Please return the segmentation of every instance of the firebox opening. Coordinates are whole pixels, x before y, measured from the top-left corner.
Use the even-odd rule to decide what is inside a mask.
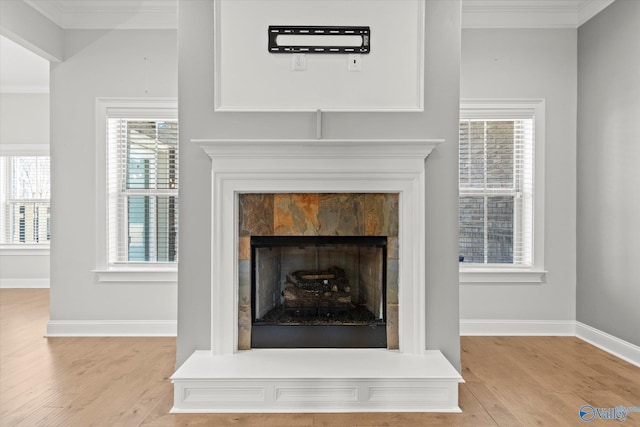
[[[386,279],[387,237],[381,236],[251,236],[252,325],[251,348],[314,347],[336,348],[341,347],[386,347]]]

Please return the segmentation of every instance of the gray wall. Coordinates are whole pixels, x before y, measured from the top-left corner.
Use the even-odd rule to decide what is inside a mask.
[[[500,283],[470,283],[460,285],[460,315],[462,320],[526,320],[571,321],[575,319],[575,293],[576,285],[575,262],[576,216],[576,133],[575,128],[577,87],[577,31],[573,29],[465,29],[462,33],[461,97],[465,100],[482,99],[545,99],[545,173],[544,204],[545,222],[544,239],[546,282],[542,284]]]
[[[49,93],[1,93],[0,98],[0,155],[48,155],[49,147]],[[49,287],[49,248],[34,251],[25,251],[21,249],[0,248],[0,287]]]
[[[577,317],[578,321],[636,345],[640,345],[640,280],[637,269],[640,261],[640,66],[640,3],[636,0],[617,0],[602,12],[580,27],[578,33],[578,123],[577,266]]]
[[[176,318],[176,284],[139,283],[99,283],[92,271],[97,268],[97,229],[105,225],[97,224],[96,141],[96,97],[159,97],[164,98],[177,97],[177,71],[176,34],[175,30],[65,30],[66,61],[52,64],[51,75],[51,184],[52,206],[51,275],[51,321],[71,320],[82,322],[92,320],[170,321]]]
[[[323,137],[328,138],[443,138],[447,141],[435,150],[427,160],[427,246],[426,250],[427,344],[428,349],[440,349],[455,366],[460,367],[459,336],[457,238],[457,135],[459,111],[460,21],[460,0],[426,0],[425,68],[425,111],[418,113],[336,113],[323,115]],[[188,142],[193,138],[315,138],[315,113],[217,113],[213,111],[213,62],[214,22],[212,1],[179,2],[179,109],[181,128],[181,206],[180,229],[181,237],[178,296],[178,340],[177,365],[182,364],[195,349],[210,349],[210,286],[211,250],[210,233],[211,167],[209,159],[200,148]]]
[[[41,144],[48,145],[50,140],[49,133],[49,93],[2,93],[0,97],[0,144],[4,145],[7,144],[15,145],[20,144]]]

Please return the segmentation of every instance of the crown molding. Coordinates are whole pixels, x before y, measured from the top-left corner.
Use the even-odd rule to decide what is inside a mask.
[[[614,2],[616,0],[592,0],[588,1],[584,0],[579,3],[578,9],[578,26],[579,26],[585,23],[604,9]]]
[[[108,0],[23,0],[28,4],[52,21],[64,29],[177,29],[177,0],[140,0],[136,1]],[[576,28],[586,22],[615,0],[462,0],[462,28]]]

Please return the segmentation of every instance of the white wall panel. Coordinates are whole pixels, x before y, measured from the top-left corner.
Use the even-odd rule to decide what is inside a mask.
[[[220,110],[356,110],[422,110],[424,1],[415,0],[362,0],[358,1],[314,0],[295,2],[284,0],[217,0],[216,5],[216,45],[216,108]],[[361,72],[348,71],[348,54],[306,54],[306,71],[293,70],[292,54],[268,52],[268,25],[369,26],[371,30],[371,52],[361,55]]]

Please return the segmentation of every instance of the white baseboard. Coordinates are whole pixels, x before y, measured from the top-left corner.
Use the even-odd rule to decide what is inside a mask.
[[[40,288],[50,288],[50,282],[49,278],[2,278],[0,281],[0,289],[19,288],[31,289]]]
[[[463,336],[575,336],[575,321],[569,320],[512,320],[486,319],[460,319],[460,335]]]
[[[640,367],[640,347],[580,322],[576,322],[576,336],[581,339],[605,351],[630,363]]]
[[[632,364],[640,367],[640,347],[577,321],[527,320],[471,319],[460,319],[460,336],[574,336]]]
[[[174,320],[161,320],[155,321],[143,320],[50,320],[47,325],[46,337],[158,337],[173,337],[177,336],[177,322]]]

